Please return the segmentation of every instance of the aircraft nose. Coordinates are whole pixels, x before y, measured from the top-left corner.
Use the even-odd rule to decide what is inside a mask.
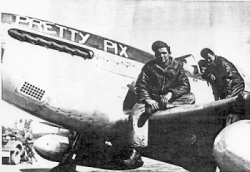
[[[250,120],[243,120],[234,123],[228,126],[221,131],[216,138],[214,142],[213,154],[216,161],[221,171],[234,172],[239,171],[241,172],[250,171],[250,151],[249,147],[250,143]]]
[[[45,135],[35,140],[34,144],[34,148],[39,155],[44,158],[48,160],[55,161],[60,161],[64,154],[65,153],[67,152],[69,146],[69,142],[67,137],[65,137],[57,135]]]

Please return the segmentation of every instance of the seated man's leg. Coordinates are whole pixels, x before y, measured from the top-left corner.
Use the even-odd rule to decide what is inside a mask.
[[[143,163],[142,158],[141,160],[140,149],[142,147],[146,147],[148,144],[148,125],[147,121],[140,129],[138,126],[138,121],[140,117],[145,111],[145,105],[140,103],[136,103],[133,107],[130,114],[129,115],[129,128],[128,130],[129,134],[126,141],[124,141],[128,143],[128,149],[127,149],[130,153],[129,157],[122,162],[128,166],[141,166]]]
[[[176,99],[172,100],[170,100],[169,104],[163,103],[161,101],[159,96],[158,100],[156,97],[156,101],[158,102],[159,106],[160,109],[158,109],[156,110],[151,107],[146,105],[145,108],[145,113],[141,114],[138,123],[138,127],[142,127],[149,117],[158,110],[164,110],[168,108],[168,105],[179,106],[177,105],[194,104],[195,102],[195,97],[193,93],[188,93]]]
[[[144,105],[145,112],[141,114],[140,115],[138,120],[137,125],[139,128],[143,127],[145,123],[153,113],[154,113],[159,109],[154,109],[149,105]],[[159,106],[161,106],[160,103],[161,102],[158,102]]]
[[[130,124],[132,128],[132,132],[130,136],[132,146],[135,147],[146,147],[148,142],[147,138],[148,134],[148,123],[144,123],[146,124],[138,128],[138,123],[145,111],[145,105],[140,103],[136,103],[134,106],[130,115]]]
[[[194,104],[195,102],[195,98],[194,94],[190,92],[190,93],[183,95],[180,97],[176,99],[170,101],[169,103],[173,105],[181,105],[190,104]]]

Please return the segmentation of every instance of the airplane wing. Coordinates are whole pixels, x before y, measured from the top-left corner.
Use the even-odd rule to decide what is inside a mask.
[[[185,105],[171,108],[163,111],[159,111],[152,115],[149,120],[148,147],[142,149],[142,155],[155,160],[168,163],[179,166],[190,171],[214,171],[216,164],[212,154],[214,141],[216,137],[225,126],[225,122],[226,118],[229,113],[234,113],[241,114],[243,119],[250,119],[250,94],[245,94],[245,95],[217,101],[206,104]],[[89,161],[82,161],[78,162],[79,165],[95,167],[107,169],[120,169],[114,161],[109,159],[112,153],[110,144],[102,147],[102,149],[95,149],[89,152],[92,152],[90,157],[94,158],[95,162],[93,165],[93,159],[90,158]],[[59,150],[59,148],[67,149],[66,144],[68,144],[68,139],[63,138],[60,136],[53,137],[54,139],[49,138],[53,136],[47,136],[48,138],[41,138],[36,144],[37,148],[42,148],[45,150],[39,154],[53,151],[45,151],[47,145],[51,145],[46,142],[53,140],[54,145],[56,141],[61,140],[58,145],[54,150]],[[93,137],[85,136],[92,145]],[[148,164],[145,165],[137,169],[147,168]],[[52,157],[52,154],[43,155],[46,157]],[[83,155],[88,156],[86,150]],[[56,158],[61,157],[57,154]],[[88,149],[92,150],[89,146]]]
[[[58,128],[62,128],[65,129],[65,128],[59,125],[45,121],[41,121],[40,123],[50,126]]]
[[[230,113],[242,114],[242,119],[249,119],[250,102],[250,97],[248,93],[247,95],[221,100],[206,104],[185,105],[162,111],[159,111],[152,115],[149,121],[149,146],[145,150],[145,156],[158,160],[175,164],[191,171],[212,171],[215,167],[215,163],[212,155],[214,139],[217,135],[225,126],[226,117]]]

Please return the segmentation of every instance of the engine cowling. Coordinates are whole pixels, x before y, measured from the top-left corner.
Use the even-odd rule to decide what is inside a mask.
[[[221,131],[216,138],[214,142],[213,155],[220,170],[224,172],[249,172],[250,170],[250,120],[243,120],[234,123],[228,126]]]
[[[36,140],[34,143],[34,148],[37,153],[42,157],[48,160],[53,161],[60,162],[64,155],[68,150],[69,146],[69,141],[67,137],[56,135],[44,135]]]

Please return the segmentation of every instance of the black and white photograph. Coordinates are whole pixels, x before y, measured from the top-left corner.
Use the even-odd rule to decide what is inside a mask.
[[[1,20],[1,82],[0,121],[2,138],[0,168],[0,172],[112,172],[116,171],[141,172],[157,171],[174,172],[250,172],[250,166],[250,12],[250,1],[216,0],[76,0],[0,0]]]

